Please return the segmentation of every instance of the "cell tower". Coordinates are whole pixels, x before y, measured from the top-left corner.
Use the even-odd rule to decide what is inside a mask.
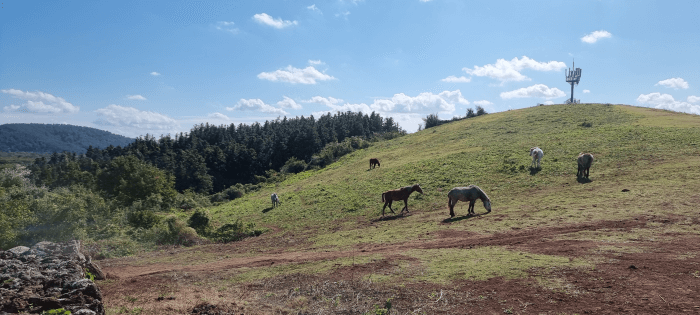
[[[580,100],[575,100],[574,97],[574,82],[577,86],[578,85],[580,80],[581,74],[581,69],[579,68],[575,68],[575,62],[573,63],[574,71],[571,71],[571,68],[569,68],[568,72],[565,72],[566,78],[566,82],[570,83],[571,85],[571,99],[567,100],[566,104],[575,104],[580,103]]]

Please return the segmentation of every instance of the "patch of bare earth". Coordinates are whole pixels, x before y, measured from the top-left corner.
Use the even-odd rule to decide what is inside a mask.
[[[614,244],[619,250],[597,250],[610,243],[587,240],[556,240],[556,236],[583,231],[603,230],[624,233],[634,229],[645,228],[648,218],[642,217],[624,221],[605,221],[543,229],[522,230],[481,236],[470,232],[439,231],[437,239],[393,244],[362,244],[353,250],[323,252],[304,250],[275,249],[243,257],[224,258],[199,265],[190,265],[186,262],[140,266],[129,265],[128,260],[102,261],[103,268],[113,279],[100,282],[106,310],[127,310],[139,308],[142,314],[182,314],[186,313],[213,314],[355,314],[388,309],[397,314],[589,314],[671,314],[700,311],[700,254],[698,250],[699,236],[675,237],[673,242],[645,241]],[[502,246],[523,251],[574,258],[595,257],[595,269],[570,268],[532,269],[528,278],[511,280],[496,277],[485,281],[456,280],[446,285],[422,282],[413,280],[377,282],[367,275],[392,274],[401,264],[415,259],[402,255],[408,249],[462,248],[466,250],[482,246]],[[238,268],[272,266],[372,255],[379,254],[378,259],[364,264],[339,266],[330,273],[281,275],[248,282],[230,282],[230,272]],[[222,257],[228,254],[248,252],[260,242],[271,242],[262,238],[235,243],[212,245],[205,250],[217,251]],[[671,222],[676,219],[653,217],[654,222]]]

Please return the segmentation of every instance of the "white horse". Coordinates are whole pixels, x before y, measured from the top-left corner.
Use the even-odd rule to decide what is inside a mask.
[[[281,205],[281,203],[279,199],[277,194],[276,193],[272,193],[271,195],[271,199],[273,208],[277,206],[277,205]]]
[[[543,151],[538,147],[534,147],[530,149],[530,156],[532,156],[532,160],[531,167],[534,168],[536,164],[536,168],[541,168],[540,163],[543,156]]]

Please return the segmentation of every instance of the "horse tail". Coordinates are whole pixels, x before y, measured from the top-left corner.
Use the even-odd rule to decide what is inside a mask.
[[[382,193],[382,202],[386,202],[385,199],[385,197],[386,193]]]

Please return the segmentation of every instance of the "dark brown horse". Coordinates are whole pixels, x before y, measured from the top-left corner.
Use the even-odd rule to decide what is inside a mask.
[[[388,205],[392,213],[395,213],[391,207],[392,202],[395,201],[404,200],[405,206],[401,211],[402,214],[404,210],[408,212],[407,201],[409,197],[413,191],[417,191],[422,194],[424,193],[419,185],[420,184],[416,184],[412,186],[407,186],[399,189],[391,190],[387,191],[382,194],[382,201],[385,202],[384,206],[382,210],[382,216],[384,216],[385,209]]]
[[[455,216],[454,211],[454,207],[457,201],[469,202],[468,215],[474,215],[474,207],[476,199],[480,199],[483,203],[488,212],[491,212],[491,206],[489,197],[477,186],[473,185],[470,185],[466,187],[456,187],[451,190],[448,194],[448,205],[450,212],[450,216],[453,217]]]
[[[371,169],[376,166],[380,166],[380,163],[378,159],[376,158],[371,158],[369,162],[370,164],[370,169]]]

